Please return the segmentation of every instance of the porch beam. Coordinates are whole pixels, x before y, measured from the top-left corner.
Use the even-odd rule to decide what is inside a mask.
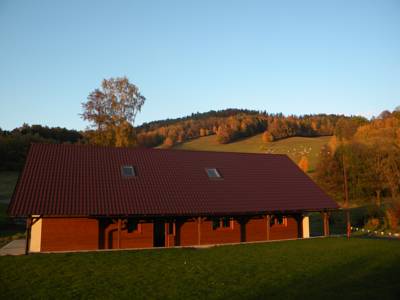
[[[118,223],[117,227],[118,225],[117,237],[117,241],[118,249],[120,249],[121,233],[121,220],[122,219],[118,218]]]
[[[201,245],[201,228],[202,218],[200,217],[197,218],[198,232],[198,245]]]
[[[329,216],[328,212],[324,212],[322,213],[323,217],[323,226],[324,236],[329,236],[330,232],[329,231]]]
[[[27,255],[29,254],[30,246],[31,235],[32,219],[31,217],[28,217],[26,221],[26,238],[25,251],[25,255]]]

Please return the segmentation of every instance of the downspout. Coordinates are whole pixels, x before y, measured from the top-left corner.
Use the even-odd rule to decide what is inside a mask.
[[[31,234],[32,218],[30,217],[28,217],[26,223],[26,238],[25,251],[25,255],[27,255],[29,254],[30,246]]]

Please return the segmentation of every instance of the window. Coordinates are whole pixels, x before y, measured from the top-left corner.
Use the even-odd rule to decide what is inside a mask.
[[[127,229],[128,233],[136,232],[140,232],[140,225],[138,221],[136,220],[129,219],[127,223]]]
[[[221,217],[223,218],[219,218],[213,219],[213,225],[212,223],[213,230],[222,229],[233,229],[233,222],[231,218],[229,217]]]
[[[213,230],[215,230],[219,228],[220,226],[220,220],[218,219],[213,219],[213,225],[212,223]]]
[[[207,168],[206,171],[209,178],[221,178],[221,176],[217,169],[215,168]]]
[[[271,218],[271,225],[282,225],[287,226],[287,218],[281,215],[276,215]]]
[[[133,167],[134,166],[122,166],[122,175],[125,177],[132,177],[136,176],[135,171]]]
[[[225,228],[230,228],[231,226],[231,222],[230,218],[226,217],[225,217],[221,219],[222,227]]]

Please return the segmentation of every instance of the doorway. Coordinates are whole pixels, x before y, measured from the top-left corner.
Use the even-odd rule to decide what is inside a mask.
[[[163,221],[155,220],[153,223],[153,246],[156,247],[164,247],[165,245],[165,222]]]

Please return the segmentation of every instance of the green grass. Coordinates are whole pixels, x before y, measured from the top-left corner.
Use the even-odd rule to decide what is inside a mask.
[[[19,172],[3,171],[1,172],[0,173],[0,200],[9,200],[11,197],[18,178]]]
[[[219,144],[216,139],[216,135],[213,135],[192,140],[175,146],[174,149],[192,150],[211,151],[241,152],[258,153],[263,153],[286,154],[297,164],[303,155],[308,156],[310,170],[314,169],[318,160],[319,153],[322,146],[328,143],[330,137],[317,137],[313,138],[305,137],[293,137],[266,144],[262,142],[261,134],[231,143],[227,144]]]
[[[63,254],[36,255],[13,257],[0,257],[0,288],[3,299],[44,298],[96,298],[151,299],[336,299],[399,299],[400,291],[400,241],[356,239],[329,238],[308,240],[218,247],[207,249],[176,249]]]
[[[24,226],[20,224],[21,225],[17,225],[13,223],[12,219],[11,219],[7,216],[7,212],[8,204],[4,203],[0,203],[0,247],[1,247],[5,245],[11,241],[18,238],[24,238],[25,234],[24,235],[25,230]]]

